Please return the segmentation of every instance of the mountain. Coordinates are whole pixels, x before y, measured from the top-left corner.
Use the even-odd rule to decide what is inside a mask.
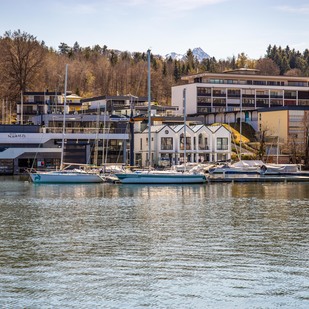
[[[199,62],[200,62],[204,59],[207,59],[211,57],[205,52],[204,52],[202,48],[198,47],[192,50],[193,55],[196,57]],[[180,54],[173,52],[170,53],[166,55],[165,54],[165,58],[169,58],[170,57],[174,60],[185,60],[186,58],[186,53],[184,54]]]
[[[198,61],[202,61],[203,59],[207,59],[211,57],[205,52],[204,52],[202,48],[198,47],[192,50],[193,55],[197,58]]]
[[[170,58],[170,57],[174,60],[183,60],[184,56],[183,54],[178,54],[174,52],[172,52],[170,53],[165,55],[165,58]]]

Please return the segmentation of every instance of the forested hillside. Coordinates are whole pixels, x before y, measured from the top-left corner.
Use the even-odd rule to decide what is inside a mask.
[[[0,39],[0,100],[10,101],[14,110],[14,103],[20,96],[21,91],[63,91],[64,71],[65,64],[69,63],[69,70],[68,89],[84,97],[103,95],[122,95],[131,93],[132,95],[147,96],[147,51],[135,52],[111,50],[106,45],[102,46],[81,47],[77,41],[72,47],[63,42],[59,44],[58,50],[51,49],[42,41],[38,41],[36,37],[28,33],[19,30],[5,32]],[[303,53],[287,47],[283,48],[269,45],[266,50],[264,58],[258,59],[249,59],[244,52],[224,60],[211,57],[200,62],[196,60],[190,48],[184,60],[174,60],[170,58],[166,59],[159,55],[151,55],[151,80],[152,98],[161,104],[169,104],[171,99],[171,87],[181,83],[181,76],[204,71],[217,72],[244,67],[259,69],[261,74],[278,75],[309,76],[309,52],[307,48]]]

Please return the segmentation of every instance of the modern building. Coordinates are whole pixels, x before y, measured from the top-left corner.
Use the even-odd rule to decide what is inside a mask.
[[[132,112],[134,116],[138,116],[142,117],[148,113],[148,97],[139,97],[129,94],[122,96],[101,96],[86,98],[81,100],[83,107],[90,111],[97,112],[98,109],[102,112],[106,112],[108,115],[112,115],[125,116],[130,117]],[[178,112],[178,108],[170,106],[164,106],[152,103],[151,106],[151,113],[154,117],[156,115],[165,116],[175,116]]]
[[[264,132],[266,143],[267,141],[267,153],[271,154],[275,156],[277,155],[282,157],[286,156],[289,160],[300,162],[302,158],[309,154],[308,152],[309,142],[309,106],[286,106],[284,107],[278,107],[270,109],[261,109],[258,113],[258,124],[259,132]]]
[[[204,116],[204,123],[209,124],[216,122],[233,123],[240,119],[249,123],[254,121],[257,125],[257,110],[262,109],[270,109],[278,107],[293,106],[309,106],[309,77],[277,76],[271,76],[259,75],[257,70],[241,69],[240,70],[228,71],[221,73],[211,73],[207,72],[181,77],[186,84],[172,87],[172,105],[182,110],[183,106],[183,90],[186,89],[186,110],[187,114],[192,115]]]
[[[33,167],[37,169],[56,168],[60,165],[63,123],[65,115],[65,162],[80,164],[88,164],[99,165],[114,164],[127,165],[130,161],[130,126],[131,112],[134,116],[134,122],[139,123],[138,129],[147,126],[147,118],[148,108],[146,98],[140,98],[133,96],[105,96],[82,99],[68,92],[66,98],[66,108],[64,108],[64,95],[60,93],[47,92],[28,92],[23,94],[21,101],[17,102],[18,120],[16,125],[0,125],[0,173],[13,174],[22,173],[25,169]],[[164,107],[152,104],[150,113],[155,117],[152,123],[166,119],[165,115],[171,115],[172,123],[182,121],[181,117],[174,117],[173,113],[178,108]]]
[[[33,116],[39,115],[54,114],[63,114],[64,110],[64,95],[60,92],[52,92],[48,91],[42,92],[26,92],[22,93],[20,101],[16,103],[17,107],[17,124],[31,124]],[[66,99],[66,113],[77,113],[83,109],[81,99],[82,98],[70,92],[67,92]],[[40,123],[43,125],[45,123]]]
[[[26,169],[32,168],[39,169],[55,169],[60,167],[61,149],[63,135],[61,125],[55,125],[51,122],[47,122],[45,127],[33,125],[0,125],[0,174],[17,174],[24,173]],[[81,127],[79,122],[74,121],[67,119],[67,123],[72,125],[65,130],[64,138],[65,138],[64,157],[65,163],[102,165],[111,163],[123,165],[127,163],[127,152],[129,136],[125,125],[112,122],[106,129],[102,128],[97,129],[95,125],[91,127]],[[62,125],[62,121],[58,118],[57,123]],[[99,119],[103,122],[105,120]]]
[[[169,166],[181,164],[185,162],[192,163],[200,163],[222,161],[226,161],[231,159],[231,133],[223,126],[210,126],[200,125],[186,126],[182,125],[159,125],[151,127],[151,163],[155,166]],[[146,167],[149,163],[149,143],[148,145],[149,132],[147,127],[143,132],[134,134],[134,143],[135,161],[136,165]]]

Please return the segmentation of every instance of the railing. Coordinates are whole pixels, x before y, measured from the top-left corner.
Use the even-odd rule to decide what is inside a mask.
[[[101,129],[93,128],[92,128],[70,127],[72,128],[66,128],[65,131],[66,134],[70,133],[79,134],[124,134],[129,133],[123,128],[104,128],[106,129],[100,128]],[[47,128],[42,128],[43,133],[62,133],[62,127],[45,127]]]

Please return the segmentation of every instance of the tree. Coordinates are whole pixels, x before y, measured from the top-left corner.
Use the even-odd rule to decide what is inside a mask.
[[[302,74],[301,75],[301,70],[299,69],[293,68],[295,69],[291,69],[287,71],[284,75],[287,76],[301,76]]]
[[[69,54],[69,53],[71,49],[66,43],[61,42],[59,46],[58,47],[60,54]]]
[[[79,53],[81,49],[79,43],[76,41],[73,46],[73,52],[77,54],[78,53]]]
[[[266,154],[266,144],[267,138],[269,135],[269,129],[265,127],[266,128],[261,128],[261,130],[256,133],[257,140],[259,144],[259,146],[257,152],[257,158],[260,160],[264,161],[264,158]]]
[[[20,92],[32,87],[39,79],[39,73],[44,64],[45,57],[48,51],[44,43],[37,40],[33,35],[18,30],[13,32],[7,31],[1,39],[0,44],[0,59],[3,72],[5,77],[4,81],[11,93],[15,96],[19,96]]]
[[[308,112],[305,112],[303,121],[304,129],[304,164],[307,169],[308,169],[309,165],[309,116]]]
[[[236,61],[237,68],[246,68],[247,66],[247,64],[248,58],[246,54],[242,52],[240,55],[239,53]]]
[[[174,70],[173,75],[174,73],[174,78],[175,82],[178,82],[180,80],[181,76],[179,69],[179,66],[177,60],[175,60],[174,63]]]
[[[272,59],[268,58],[260,58],[256,63],[256,64],[255,68],[260,71],[260,74],[265,75],[279,75],[280,71],[279,67],[278,66]]]

